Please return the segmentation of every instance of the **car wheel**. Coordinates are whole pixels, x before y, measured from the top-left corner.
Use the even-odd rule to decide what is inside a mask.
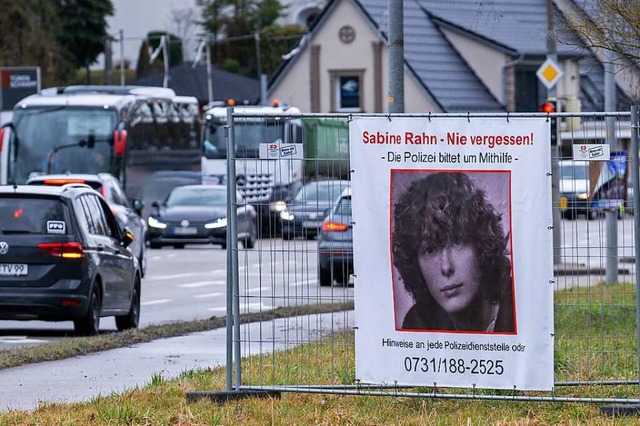
[[[329,268],[325,268],[319,267],[319,280],[320,286],[324,287],[328,287],[332,285],[333,283],[333,278],[331,274],[331,270]]]
[[[152,249],[161,249],[162,247],[163,246],[159,243],[150,242],[149,247]]]
[[[226,243],[222,243],[221,245],[221,249],[225,250],[227,249],[227,245]]]
[[[253,249],[255,246],[257,235],[257,228],[256,224],[252,220],[251,224],[251,228],[248,237],[244,239],[243,244],[244,248],[247,249]]]
[[[100,294],[95,284],[94,283],[90,297],[88,310],[84,317],[74,320],[74,329],[76,334],[85,336],[96,335],[99,333],[99,326],[101,314],[101,303]]]
[[[121,331],[133,328],[137,328],[139,324],[140,312],[140,279],[136,277],[129,311],[126,315],[120,316],[116,316],[115,320],[118,331]]]
[[[176,249],[184,249],[185,245],[186,244],[175,244],[172,246]]]

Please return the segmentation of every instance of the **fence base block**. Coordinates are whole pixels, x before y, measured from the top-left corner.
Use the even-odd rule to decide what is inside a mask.
[[[601,414],[606,416],[613,417],[619,417],[640,416],[640,405],[634,404],[622,404],[620,405],[613,405],[601,406],[600,409]]]
[[[203,399],[209,399],[214,402],[221,403],[227,402],[233,400],[245,398],[280,398],[282,392],[270,390],[239,390],[237,391],[209,391],[189,392],[186,396],[188,402],[194,402]]]

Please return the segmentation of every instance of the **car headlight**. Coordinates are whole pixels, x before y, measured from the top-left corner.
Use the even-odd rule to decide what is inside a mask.
[[[211,229],[222,228],[227,226],[227,218],[225,217],[221,217],[223,218],[219,218],[212,222],[208,223],[207,223],[203,226],[207,229]]]
[[[167,228],[167,224],[162,222],[151,216],[149,216],[148,221],[148,225],[151,227],[156,228],[163,229]]]
[[[287,206],[285,201],[279,200],[280,201],[272,202],[270,204],[270,209],[271,211],[280,212],[284,211],[286,208]]]
[[[280,217],[282,220],[289,221],[294,220],[295,216],[294,214],[287,210],[284,210],[280,212]]]
[[[589,197],[587,193],[579,193],[578,195],[577,193],[577,198],[581,200],[587,200]]]

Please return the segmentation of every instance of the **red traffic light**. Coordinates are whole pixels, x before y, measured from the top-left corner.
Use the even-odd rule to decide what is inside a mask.
[[[556,111],[556,106],[554,102],[545,102],[544,104],[540,105],[539,110],[540,112],[549,113],[555,113]]]

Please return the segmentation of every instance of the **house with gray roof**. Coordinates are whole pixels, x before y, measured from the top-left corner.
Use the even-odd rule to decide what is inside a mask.
[[[404,84],[406,112],[536,112],[547,96],[547,90],[535,74],[547,57],[547,21],[546,0],[497,0],[482,2],[475,0],[406,0],[404,4]],[[304,112],[387,112],[388,76],[388,0],[331,0],[313,24],[310,31],[272,79],[269,88],[269,96],[298,107]],[[602,111],[604,107],[604,72],[601,55],[581,46],[580,40],[565,28],[566,13],[575,13],[585,4],[596,0],[555,0],[554,23],[558,64],[563,73],[556,86],[557,97],[563,110],[580,111]],[[640,74],[636,65],[616,74],[618,109],[628,110],[631,99],[636,99],[635,86],[628,83],[628,74]]]

